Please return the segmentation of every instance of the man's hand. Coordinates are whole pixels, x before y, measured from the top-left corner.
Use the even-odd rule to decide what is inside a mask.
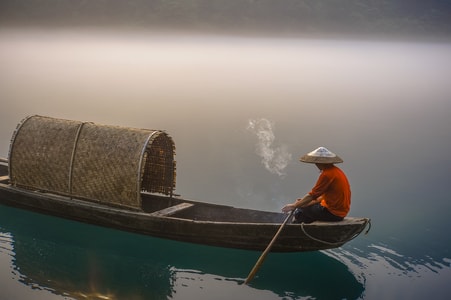
[[[282,212],[287,213],[299,207],[303,207],[311,205],[314,200],[312,196],[308,194],[307,194],[302,198],[297,199],[295,203],[288,204],[286,205],[282,208]]]
[[[289,204],[285,205],[282,209],[282,212],[287,213],[291,212],[292,210],[296,209],[296,207],[295,203],[291,203],[293,204]]]

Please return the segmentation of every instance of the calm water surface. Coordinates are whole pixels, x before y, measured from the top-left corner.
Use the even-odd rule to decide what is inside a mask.
[[[298,163],[299,156],[319,146],[326,146],[344,159],[342,167],[349,177],[353,193],[351,216],[371,217],[373,225],[369,235],[363,235],[340,248],[323,252],[269,255],[255,280],[248,286],[242,284],[260,253],[194,245],[129,234],[0,206],[0,299],[373,299],[423,299],[432,295],[436,299],[446,299],[451,291],[451,238],[448,232],[451,204],[449,200],[451,137],[451,44],[441,44],[191,36],[155,33],[83,31],[40,31],[4,29],[0,31],[0,156],[6,157],[12,132],[19,121],[27,115],[35,114],[107,124],[167,130],[175,140],[177,151],[177,192],[187,198],[278,212],[283,204],[307,193],[319,175],[314,166]]]

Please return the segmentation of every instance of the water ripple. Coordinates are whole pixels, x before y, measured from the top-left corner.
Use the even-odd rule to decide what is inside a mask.
[[[384,298],[385,296],[402,295],[407,298],[418,299],[425,298],[432,289],[436,286],[436,292],[435,299],[446,299],[447,292],[445,287],[449,286],[445,282],[445,278],[450,278],[451,274],[451,258],[435,258],[426,255],[420,258],[404,255],[384,244],[369,244],[366,251],[358,247],[347,246],[342,248],[324,251],[325,254],[338,260],[344,263],[354,275],[358,281],[365,286],[365,293],[361,296],[369,295],[376,298]],[[412,289],[412,284],[415,284],[415,289]]]

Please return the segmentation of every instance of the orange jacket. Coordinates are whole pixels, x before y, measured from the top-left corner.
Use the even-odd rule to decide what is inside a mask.
[[[351,195],[350,185],[346,176],[343,171],[334,165],[323,170],[322,171],[315,185],[309,193],[315,200],[322,195],[321,205],[325,207],[333,214],[340,217],[345,217],[348,213],[350,209]]]

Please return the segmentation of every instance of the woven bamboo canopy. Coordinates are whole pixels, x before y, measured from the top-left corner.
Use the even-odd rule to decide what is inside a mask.
[[[163,131],[100,125],[93,123],[59,119],[34,115],[26,118],[19,123],[12,137],[9,154],[9,171],[11,183],[16,186],[29,189],[45,191],[67,196],[140,209],[141,205],[141,191],[171,195],[175,187],[175,146],[171,137]]]

